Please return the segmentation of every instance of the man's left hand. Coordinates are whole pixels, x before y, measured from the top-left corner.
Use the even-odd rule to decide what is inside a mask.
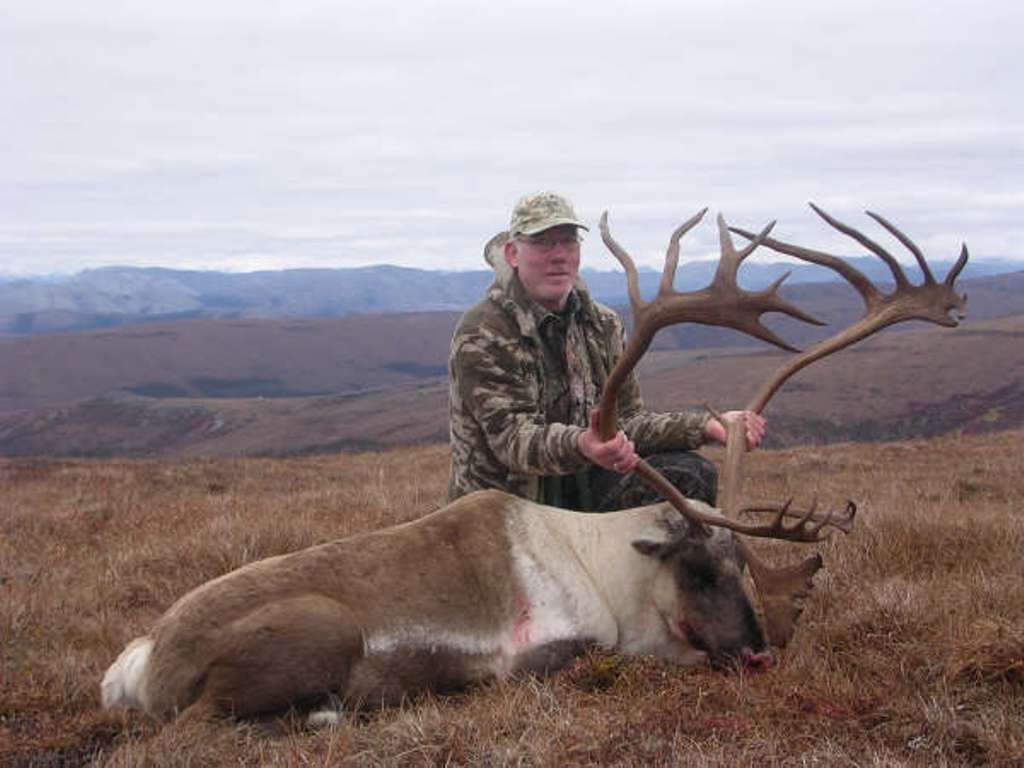
[[[759,414],[753,411],[739,410],[722,413],[721,418],[727,423],[742,419],[745,423],[746,449],[751,450],[759,445],[763,438],[766,428],[766,420]],[[704,428],[705,436],[724,445],[727,441],[727,426],[716,418],[710,418]]]

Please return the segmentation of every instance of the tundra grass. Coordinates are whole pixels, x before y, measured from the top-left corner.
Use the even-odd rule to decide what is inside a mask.
[[[826,559],[794,640],[771,670],[759,675],[691,669],[594,650],[547,679],[527,677],[482,685],[454,696],[419,696],[399,707],[351,714],[338,726],[314,731],[289,714],[257,721],[161,725],[137,714],[104,713],[99,706],[97,684],[126,641],[143,632],[175,599],[192,587],[247,562],[346,535],[417,518],[444,502],[448,452],[442,447],[295,459],[209,459],[146,461],[0,461],[0,766],[607,765],[796,765],[859,766],[1024,765],[1024,452],[1024,433],[1005,433],[914,442],[757,452],[751,456],[745,498],[811,500],[839,508],[850,497],[860,506],[854,533],[815,547]],[[756,546],[778,562],[793,561],[810,551],[793,544],[765,543]]]

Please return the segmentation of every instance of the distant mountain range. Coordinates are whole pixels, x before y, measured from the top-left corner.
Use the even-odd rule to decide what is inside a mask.
[[[460,311],[478,301],[493,277],[491,271],[444,271],[379,266],[347,269],[304,269],[235,273],[126,267],[111,267],[84,271],[71,276],[0,280],[0,335],[20,336],[180,319],[340,317],[356,314],[377,314],[447,310]],[[748,262],[741,269],[741,283],[749,289],[763,288],[790,270],[789,285],[835,280],[832,272],[816,265]],[[583,275],[594,297],[608,305],[627,304],[625,280],[621,271],[584,271]],[[694,261],[679,267],[676,285],[682,290],[707,284],[716,269],[716,261]],[[971,261],[961,280],[1020,270],[1021,264],[1007,261]],[[874,280],[888,283],[892,277],[879,259],[856,257],[847,260]],[[651,270],[640,271],[641,290],[648,296],[654,293],[661,273]],[[944,275],[951,262],[933,264],[937,275]]]

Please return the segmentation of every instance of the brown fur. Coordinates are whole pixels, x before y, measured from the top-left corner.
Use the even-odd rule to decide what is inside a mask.
[[[472,669],[442,670],[433,659],[410,657],[362,662],[364,628],[387,630],[411,619],[471,631],[495,631],[514,609],[511,589],[494,589],[495,585],[511,585],[512,569],[502,516],[487,493],[466,498],[415,522],[321,545],[299,552],[257,562],[203,585],[182,597],[158,622],[151,633],[154,645],[146,680],[149,712],[165,716],[200,701],[202,707],[240,715],[276,709],[334,691],[351,689],[352,697],[394,700],[408,691],[474,676]],[[244,700],[233,695],[244,689]]]
[[[479,491],[417,521],[253,563],[196,588],[177,601],[146,636],[132,642],[108,671],[102,686],[105,705],[138,706],[159,717],[205,718],[217,714],[248,716],[337,698],[351,705],[393,703],[424,689],[443,691],[518,672],[546,672],[563,666],[592,642],[631,653],[650,653],[684,664],[727,660],[762,651],[764,644],[745,593],[731,536],[721,531],[709,538],[692,537],[676,511],[664,503],[594,517],[537,505],[498,491]]]

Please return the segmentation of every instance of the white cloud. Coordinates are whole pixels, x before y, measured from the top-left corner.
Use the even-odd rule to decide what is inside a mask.
[[[5,103],[0,146],[0,271],[69,271],[110,263],[160,263],[166,266],[345,266],[381,261],[437,268],[479,267],[481,244],[504,223],[514,198],[534,188],[555,188],[570,194],[591,222],[608,207],[619,234],[643,263],[656,264],[673,225],[707,203],[750,228],[778,216],[780,230],[815,247],[842,247],[803,205],[812,198],[858,226],[875,226],[859,212],[869,207],[891,218],[938,258],[966,238],[976,255],[1019,257],[1024,231],[1019,181],[1024,175],[1024,116],[1014,64],[1024,9],[1014,2],[711,2],[568,3],[230,2],[133,3],[8,0],[0,40]],[[718,250],[713,226],[692,233],[684,251],[706,257]],[[594,234],[586,258],[595,266],[611,266]]]

